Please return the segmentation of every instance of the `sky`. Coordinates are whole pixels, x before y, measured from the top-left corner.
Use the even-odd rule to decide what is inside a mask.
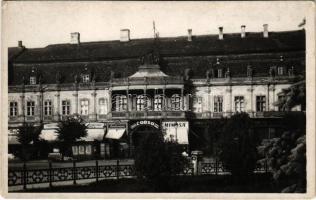
[[[226,2],[132,2],[85,2],[81,1],[77,2],[66,1],[60,2],[55,1],[39,2],[34,1],[20,2],[9,1],[3,4],[4,36],[5,46],[17,46],[18,41],[22,40],[24,45],[28,48],[43,47],[50,44],[65,43],[70,43],[70,32],[80,32],[81,38],[81,42],[115,40],[119,40],[120,29],[127,28],[131,30],[131,39],[138,38],[146,38],[153,37],[153,20],[160,37],[179,36],[187,35],[187,29],[191,28],[194,35],[217,34],[219,25],[224,27],[224,33],[240,32],[240,25],[246,25],[246,31],[252,31],[257,32],[263,30],[262,24],[269,24],[269,31],[278,31],[295,30],[300,29],[298,26],[302,21],[305,16],[306,2]]]

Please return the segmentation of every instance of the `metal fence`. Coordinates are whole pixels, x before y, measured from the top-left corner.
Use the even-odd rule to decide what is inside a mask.
[[[23,189],[27,189],[27,185],[48,183],[49,187],[53,187],[53,183],[68,181],[73,182],[69,184],[77,184],[77,181],[86,179],[94,180],[97,182],[101,179],[136,178],[135,168],[134,164],[120,164],[119,160],[116,161],[116,164],[106,165],[99,165],[99,161],[95,160],[95,165],[83,166],[76,166],[76,162],[73,162],[71,167],[52,167],[52,163],[50,161],[48,168],[42,169],[28,169],[26,164],[24,163],[22,169],[9,169],[8,174],[8,186],[23,186]],[[199,175],[214,175],[229,174],[228,170],[224,167],[222,163],[217,161],[212,162],[201,162],[198,169],[194,169],[194,167],[191,163],[186,165],[178,175],[186,176]],[[263,165],[258,165],[256,169],[255,168],[255,173],[267,173],[268,171],[267,164]]]
[[[22,169],[9,169],[8,174],[8,186],[23,186],[23,189],[27,189],[27,185],[48,183],[51,188],[53,183],[65,181],[71,181],[75,184],[77,184],[77,180],[92,179],[98,182],[100,178],[101,179],[107,179],[131,178],[136,177],[135,168],[134,164],[120,164],[119,160],[117,160],[116,164],[108,165],[99,165],[99,163],[96,159],[95,165],[85,166],[76,166],[76,162],[72,162],[72,167],[52,167],[52,163],[50,161],[48,168],[42,169],[28,169],[25,162]],[[193,175],[193,168],[191,165],[187,165],[179,175]]]

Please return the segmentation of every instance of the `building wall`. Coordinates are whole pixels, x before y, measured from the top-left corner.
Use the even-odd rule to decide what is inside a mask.
[[[270,85],[266,84],[256,85],[212,85],[202,86],[196,85],[192,94],[186,94],[185,100],[186,106],[184,107],[186,111],[190,110],[196,113],[214,112],[214,96],[223,96],[223,113],[235,112],[235,106],[234,101],[236,96],[244,96],[244,111],[251,113],[256,112],[256,96],[266,96],[266,111],[277,111],[278,109],[274,104],[278,98],[277,94],[283,89],[287,88],[292,84],[288,83],[286,84],[282,84]],[[92,121],[99,120],[98,116],[100,113],[100,99],[105,99],[105,111],[106,115],[110,113],[110,104],[112,102],[110,89],[92,89],[88,90],[50,91],[43,92],[43,99],[41,99],[41,92],[29,92],[21,93],[15,92],[9,93],[9,102],[14,101],[18,102],[18,115],[23,117],[23,106],[25,115],[27,111],[27,101],[35,101],[35,123],[40,121],[41,112],[43,114],[43,105],[46,100],[50,100],[52,103],[52,111],[55,121],[57,116],[62,114],[62,101],[67,100],[70,102],[70,114],[81,114],[81,108],[80,104],[81,100],[88,100],[89,104],[88,111],[89,109],[89,115],[84,119]],[[191,101],[191,107],[187,104]],[[11,121],[8,122],[13,123],[17,121]],[[45,122],[49,122],[49,120],[44,120]],[[190,97],[189,101],[186,100]]]

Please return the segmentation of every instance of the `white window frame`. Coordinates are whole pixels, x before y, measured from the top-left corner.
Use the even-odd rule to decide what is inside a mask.
[[[264,95],[260,95],[256,96],[256,111],[258,112],[262,112],[266,111],[266,96]]]
[[[217,77],[219,78],[223,78],[223,69],[217,69]]]
[[[30,85],[35,85],[36,83],[36,77],[34,76],[30,76]]]
[[[161,111],[163,107],[163,99],[164,99],[163,95],[155,95],[154,100],[154,111]]]
[[[89,100],[87,99],[81,99],[80,102],[80,114],[83,115],[89,115]]]
[[[138,95],[136,99],[136,110],[139,111],[144,111],[146,109],[147,105],[147,97],[144,95]]]
[[[234,100],[235,104],[235,112],[244,112],[245,108],[245,100],[244,96],[235,96]]]
[[[106,103],[105,98],[100,98],[99,101],[99,114],[103,115],[106,114]]]
[[[278,67],[277,66],[278,75],[284,75],[284,67],[282,66]]]
[[[178,94],[173,94],[171,97],[171,109],[174,110],[180,110],[181,108],[181,96]]]
[[[193,105],[193,112],[202,112],[202,97],[198,96],[194,96],[193,99],[193,103],[192,101]]]
[[[83,83],[87,83],[90,82],[90,75],[88,74],[82,74],[82,81]]]
[[[219,113],[223,112],[223,96],[214,96],[214,112]]]
[[[35,101],[27,101],[27,107],[26,105],[27,110],[26,115],[29,116],[34,116],[35,114]]]
[[[62,115],[70,115],[70,111],[71,107],[70,108],[71,105],[70,100],[63,100],[62,103]]]
[[[9,111],[9,115],[12,117],[14,117],[18,115],[18,103],[16,101],[12,101],[10,102]]]
[[[47,116],[51,116],[52,114],[52,101],[50,100],[45,100],[44,103],[44,115]]]

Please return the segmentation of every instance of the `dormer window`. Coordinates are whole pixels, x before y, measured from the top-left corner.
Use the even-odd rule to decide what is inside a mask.
[[[223,76],[222,72],[224,71],[221,69],[217,69],[217,78],[222,78]]]
[[[31,76],[30,79],[30,85],[35,85],[36,83],[36,77],[35,76]]]
[[[253,75],[253,71],[251,66],[247,66],[247,77],[252,77]]]
[[[284,67],[279,67],[277,68],[278,74],[279,75],[284,75]]]
[[[82,77],[82,81],[83,83],[87,83],[90,82],[90,75],[88,74],[83,74]]]

